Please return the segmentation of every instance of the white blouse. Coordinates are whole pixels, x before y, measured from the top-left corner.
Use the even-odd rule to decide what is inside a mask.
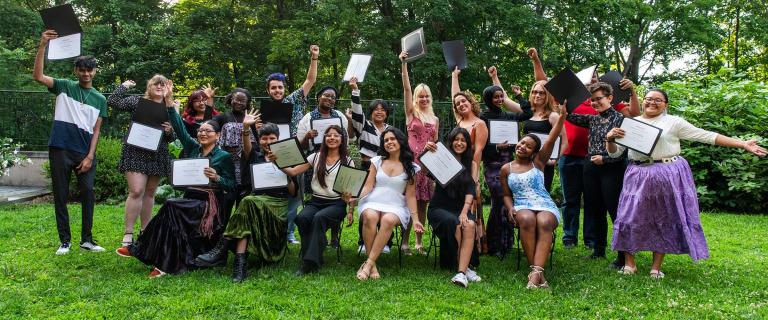
[[[307,160],[315,171],[312,178],[311,185],[313,196],[315,196],[326,199],[340,199],[340,195],[333,190],[333,185],[340,167],[342,163],[339,161],[332,165],[325,164],[326,174],[325,179],[326,189],[321,186],[317,177],[317,163],[319,152],[308,155]],[[345,164],[349,166],[355,166],[351,158],[347,157]]]
[[[663,158],[668,158],[679,155],[681,151],[680,142],[682,140],[694,141],[703,143],[714,144],[718,133],[712,132],[694,126],[684,119],[677,116],[663,114],[653,118],[646,118],[643,116],[635,117],[634,119],[654,126],[662,129],[661,135],[650,157],[644,154],[630,149],[627,156],[631,160],[645,161],[650,159],[659,160]],[[619,157],[624,151],[626,147],[618,145],[616,152],[609,152],[610,157]]]

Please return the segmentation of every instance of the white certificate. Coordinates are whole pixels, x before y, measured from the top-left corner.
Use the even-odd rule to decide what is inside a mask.
[[[279,188],[288,186],[288,176],[274,164],[270,162],[265,163],[260,163],[251,165],[252,189],[257,190]]]
[[[277,167],[281,168],[291,167],[302,164],[307,163],[306,158],[300,148],[298,139],[296,137],[293,137],[270,144],[269,147],[270,151],[276,156],[276,163]]]
[[[340,118],[327,118],[325,119],[315,119],[311,120],[311,128],[317,131],[318,135],[314,138],[313,143],[316,144],[320,144],[323,142],[324,134],[328,127],[335,125],[342,127],[342,122]]]
[[[142,149],[145,149],[151,151],[157,151],[163,135],[163,130],[149,126],[136,122],[132,122],[126,139],[126,143]]]
[[[342,164],[340,167],[333,185],[332,190],[340,194],[346,192],[350,193],[354,197],[359,197],[366,180],[369,172]]]
[[[279,138],[284,139],[291,137],[290,130],[290,125],[288,124],[275,124],[278,126],[279,130]]]
[[[210,159],[206,158],[196,158],[194,159],[185,159],[173,160],[172,167],[171,184],[174,186],[201,186],[210,184],[210,179],[204,175],[204,169],[210,166]]]
[[[593,65],[580,71],[576,73],[576,76],[585,86],[590,84],[594,75],[597,65]]]
[[[437,180],[444,187],[465,169],[463,166],[447,148],[441,142],[437,142],[437,150],[434,152],[430,151],[426,151],[421,155],[419,159],[421,162]]]
[[[560,155],[561,140],[559,135],[553,147],[552,152],[550,156],[550,159],[558,159]],[[539,137],[541,141],[541,142],[542,147],[547,140],[548,140],[549,134],[530,132],[533,134]]]
[[[372,56],[371,54],[363,54],[353,53],[351,57],[343,79],[343,81],[349,81],[352,77],[356,77],[359,82],[363,82],[368,67],[371,60]]]
[[[503,143],[512,144],[517,144],[519,140],[519,124],[517,121],[505,120],[490,120],[489,123],[490,124],[489,131],[490,139],[490,143],[497,144]]]
[[[79,56],[81,51],[81,33],[77,33],[66,36],[64,36],[53,39],[48,42],[48,59],[53,60],[64,59]]]
[[[615,141],[616,143],[644,154],[650,156],[658,141],[662,132],[662,129],[634,119],[625,117],[622,121],[620,128],[625,131],[625,136],[622,138],[617,138]]]

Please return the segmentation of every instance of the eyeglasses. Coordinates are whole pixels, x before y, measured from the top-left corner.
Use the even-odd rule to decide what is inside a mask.
[[[320,96],[327,99],[336,100],[336,96],[331,94],[323,94]]]
[[[199,134],[206,134],[215,133],[215,130],[207,129],[198,129],[197,132]]]
[[[662,99],[658,98],[653,98],[647,97],[643,99],[645,100],[643,101],[650,103],[654,103],[658,104],[665,103],[666,101]]]
[[[546,95],[547,92],[546,91],[534,90],[532,92],[531,90],[531,95]]]
[[[597,96],[599,97],[594,97],[590,98],[591,103],[592,102],[596,102],[602,100],[604,98],[606,98],[606,96]]]

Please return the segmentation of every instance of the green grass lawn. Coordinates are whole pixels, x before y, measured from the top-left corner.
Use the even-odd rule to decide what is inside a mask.
[[[135,259],[119,257],[113,252],[122,236],[123,206],[97,205],[94,232],[95,239],[109,251],[102,253],[84,252],[75,246],[69,255],[54,256],[58,243],[52,205],[15,205],[0,207],[0,318],[56,318],[73,319],[96,318],[373,318],[747,318],[768,318],[768,263],[765,258],[768,251],[768,216],[707,213],[702,218],[711,253],[711,259],[695,264],[686,256],[668,256],[663,269],[668,277],[658,282],[648,278],[650,254],[644,253],[638,256],[639,272],[636,276],[621,276],[606,268],[610,260],[590,260],[583,258],[589,252],[583,248],[564,250],[559,242],[555,252],[554,270],[546,270],[552,290],[525,291],[527,268],[516,272],[514,255],[502,261],[484,256],[478,272],[484,280],[463,290],[449,282],[454,272],[436,270],[421,256],[405,257],[402,269],[398,269],[396,250],[380,259],[381,281],[358,282],[354,274],[363,260],[355,255],[356,230],[345,228],[343,236],[344,253],[341,264],[336,263],[334,251],[326,251],[326,265],[319,274],[301,278],[292,276],[297,267],[297,246],[293,246],[287,263],[249,271],[249,277],[244,284],[233,284],[230,279],[231,266],[150,280],[145,277],[150,269]],[[69,206],[73,223],[73,242],[79,241],[79,206]]]

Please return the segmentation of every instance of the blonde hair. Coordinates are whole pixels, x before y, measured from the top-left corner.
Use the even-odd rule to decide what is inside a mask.
[[[471,105],[471,110],[475,115],[479,117],[481,111],[479,103],[472,93],[468,90],[460,91],[453,95],[452,100],[452,107],[453,113],[457,123],[463,119],[461,115],[457,111],[457,109],[455,101],[456,97],[461,96],[465,97],[469,101]]]
[[[413,117],[420,119],[424,123],[431,123],[435,121],[435,115],[433,109],[433,97],[430,88],[425,84],[421,83],[416,86],[413,92],[412,103],[412,111]],[[429,102],[426,108],[425,107],[423,111],[419,106],[418,101],[418,96],[423,92],[425,92],[429,98]]]
[[[160,83],[164,83],[168,84],[169,80],[164,76],[159,74],[155,74],[152,78],[147,81],[146,88],[144,96],[145,99],[151,99],[150,90],[151,86]]]
[[[549,117],[550,114],[554,112],[558,112],[556,106],[555,100],[553,96],[549,93],[544,85],[548,82],[545,80],[540,80],[535,82],[532,86],[530,90],[529,97],[530,102],[535,114],[536,109],[533,103],[533,92],[535,88],[539,85],[541,85],[542,89],[546,92],[546,96],[544,104],[544,117]]]

